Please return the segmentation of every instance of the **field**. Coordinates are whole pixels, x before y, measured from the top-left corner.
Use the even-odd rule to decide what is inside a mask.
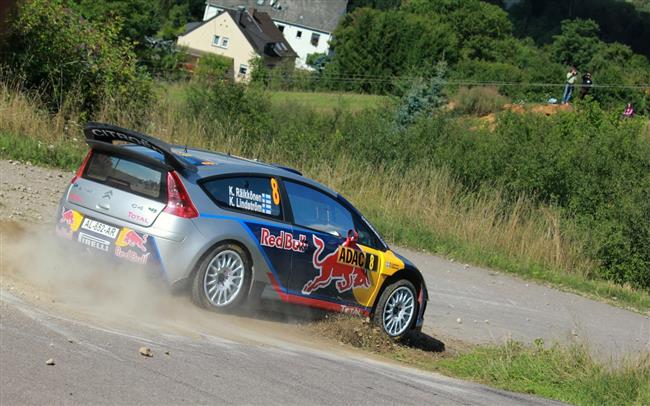
[[[310,108],[320,112],[333,112],[336,108],[340,108],[355,112],[378,107],[387,102],[388,98],[384,96],[347,93],[302,92],[276,91],[270,93],[270,100],[275,104],[294,104]]]

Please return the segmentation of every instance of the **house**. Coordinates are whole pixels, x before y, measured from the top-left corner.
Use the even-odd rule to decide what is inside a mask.
[[[272,67],[284,61],[289,60],[294,63],[297,56],[289,44],[275,25],[267,13],[241,7],[237,10],[225,10],[192,27],[182,35],[178,37],[177,44],[186,47],[188,52],[197,62],[203,55],[212,53],[227,57],[233,60],[233,65],[230,71],[235,81],[247,81],[250,77],[251,69],[249,65],[252,58],[262,57],[266,66]]]
[[[236,10],[238,6],[253,7],[268,14],[298,55],[296,66],[307,68],[306,62],[308,54],[319,53],[329,53],[329,41],[341,18],[346,12],[348,0],[207,0],[204,16],[204,21],[224,10]]]

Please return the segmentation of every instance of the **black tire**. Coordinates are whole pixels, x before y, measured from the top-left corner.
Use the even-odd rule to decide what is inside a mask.
[[[411,330],[417,318],[418,307],[417,296],[417,291],[412,283],[405,279],[401,279],[386,287],[380,296],[372,318],[373,323],[380,328],[386,334],[391,338],[398,339],[402,337]],[[398,308],[393,307],[389,312],[396,310],[399,315],[400,309],[404,309],[404,316],[408,316],[401,327],[396,329],[394,325],[387,325],[391,322],[386,323],[384,314],[387,310],[387,306],[394,295],[396,301],[400,297],[405,298],[406,302],[405,306]],[[410,309],[408,304],[410,302]]]
[[[211,250],[205,257],[200,264],[194,277],[192,284],[192,298],[195,303],[207,309],[219,312],[228,311],[238,308],[247,298],[252,276],[252,265],[248,255],[242,248],[234,244],[220,244]],[[215,289],[219,289],[224,285],[218,281],[219,275],[214,275],[214,268],[206,279],[206,274],[213,260],[218,262],[221,257],[237,256],[241,262],[242,269],[241,274],[242,278],[240,287],[234,292],[232,299],[219,305],[217,298],[208,296],[208,291],[217,285]],[[221,276],[228,282],[232,282],[234,279],[229,279],[229,276]],[[229,270],[231,272],[226,271],[222,274],[230,274],[232,278],[233,272]],[[211,286],[207,283],[214,281]]]

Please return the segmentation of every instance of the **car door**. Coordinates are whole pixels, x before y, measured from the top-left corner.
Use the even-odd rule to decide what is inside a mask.
[[[213,178],[203,183],[204,189],[221,208],[237,213],[240,220],[258,244],[268,263],[271,272],[281,288],[286,287],[290,277],[292,253],[294,249],[299,249],[299,242],[293,238],[291,225],[284,221],[284,210],[279,183],[275,178],[261,175],[238,175]]]
[[[306,184],[285,180],[284,185],[291,209],[294,233],[306,237],[307,245],[303,252],[294,252],[289,287],[293,293],[355,306],[366,306],[372,293],[376,289],[379,271],[384,261],[380,251],[370,249],[359,242],[355,231],[355,214],[351,211],[335,197]]]

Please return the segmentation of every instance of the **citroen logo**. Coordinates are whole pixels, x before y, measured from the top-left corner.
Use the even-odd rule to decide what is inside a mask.
[[[112,190],[109,190],[103,194],[103,198],[108,199],[110,199],[111,198],[113,193]]]

